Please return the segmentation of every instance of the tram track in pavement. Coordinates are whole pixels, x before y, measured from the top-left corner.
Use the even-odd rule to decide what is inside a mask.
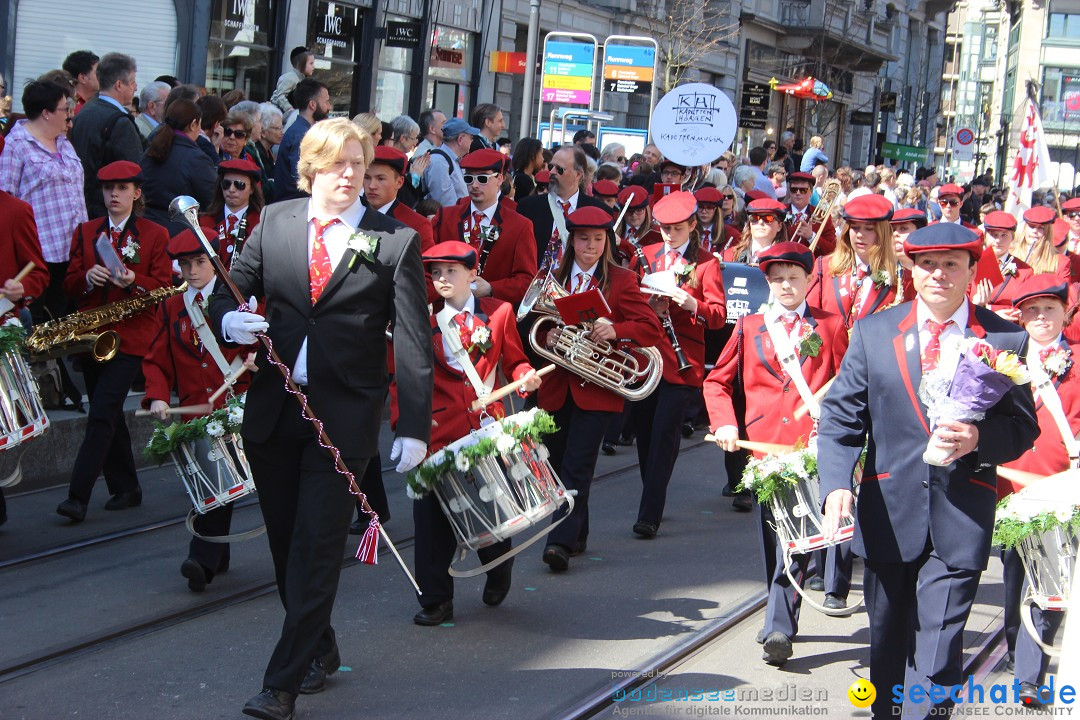
[[[226,609],[276,592],[276,581],[272,579],[254,582],[217,597],[199,601],[185,607],[96,631],[59,645],[44,648],[4,661],[0,661],[0,686],[24,676],[88,654]],[[179,518],[172,518],[99,535],[10,559],[0,564],[0,570],[36,562],[81,550],[87,550],[111,542],[172,527],[185,521],[186,515]],[[629,456],[634,460],[597,474],[594,478],[594,485],[638,467],[636,452]],[[411,548],[414,542],[414,535],[394,539],[394,544],[399,550]],[[379,554],[384,563],[396,564],[389,549],[384,547]],[[342,561],[342,571],[363,564],[351,557]],[[702,440],[683,443],[681,450],[690,450],[707,444]],[[253,500],[239,507],[247,507],[257,503]]]

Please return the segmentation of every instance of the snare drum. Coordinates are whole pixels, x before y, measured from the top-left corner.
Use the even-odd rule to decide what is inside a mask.
[[[0,354],[0,451],[11,449],[25,440],[41,434],[50,426],[49,419],[41,403],[37,384],[24,358],[19,352],[12,351]]]
[[[203,438],[193,441],[180,443],[171,453],[174,467],[187,492],[196,512],[202,514],[255,492],[255,486],[240,436],[232,434],[226,434],[217,438]]]
[[[512,446],[472,461],[468,470],[461,470],[452,465],[438,476],[434,489],[440,505],[451,525],[461,547],[475,550],[492,545],[539,525],[563,503],[572,501],[550,464],[548,450],[541,442],[526,439],[514,441]],[[437,465],[442,452],[454,454],[483,440],[509,437],[503,433],[502,423],[520,425],[530,413],[519,413],[485,426],[450,444],[441,452],[427,461],[431,467]],[[550,531],[553,525],[545,524],[542,531],[530,538],[530,543]],[[451,575],[469,576],[452,569]]]

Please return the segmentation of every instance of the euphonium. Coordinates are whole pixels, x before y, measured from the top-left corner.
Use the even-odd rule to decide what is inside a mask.
[[[593,324],[573,325],[562,325],[553,301],[570,294],[549,274],[537,290],[533,291],[530,308],[541,315],[534,323],[529,334],[530,345],[540,355],[588,381],[610,390],[628,400],[634,401],[643,399],[653,392],[658,384],[662,373],[662,357],[655,347],[636,348],[631,352],[617,349],[610,342],[594,340],[588,336]],[[544,341],[548,329],[560,328],[559,338],[551,349]],[[531,298],[527,295],[521,307]]]
[[[90,331],[117,322],[154,306],[171,296],[184,292],[187,287],[186,282],[178,287],[167,286],[99,307],[65,316],[35,327],[25,342],[33,360],[43,360],[80,352],[90,352],[96,362],[106,362],[115,356],[120,346],[120,339],[117,333],[111,330],[95,334]]]

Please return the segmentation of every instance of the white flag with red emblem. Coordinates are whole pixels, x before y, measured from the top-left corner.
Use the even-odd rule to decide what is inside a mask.
[[[1037,106],[1032,99],[1027,99],[1025,115],[1020,131],[1018,150],[1009,177],[1010,189],[1005,210],[1019,217],[1023,212],[1031,207],[1032,199],[1032,191],[1050,182],[1049,173],[1050,159]]]

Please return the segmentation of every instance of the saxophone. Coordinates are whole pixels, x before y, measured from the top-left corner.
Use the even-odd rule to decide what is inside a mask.
[[[33,361],[45,360],[73,353],[89,352],[96,362],[106,362],[115,356],[120,346],[120,337],[113,329],[95,334],[91,331],[106,325],[116,323],[156,305],[167,298],[187,290],[187,282],[177,287],[168,286],[157,289],[99,307],[65,316],[35,327],[26,340],[26,345]]]

